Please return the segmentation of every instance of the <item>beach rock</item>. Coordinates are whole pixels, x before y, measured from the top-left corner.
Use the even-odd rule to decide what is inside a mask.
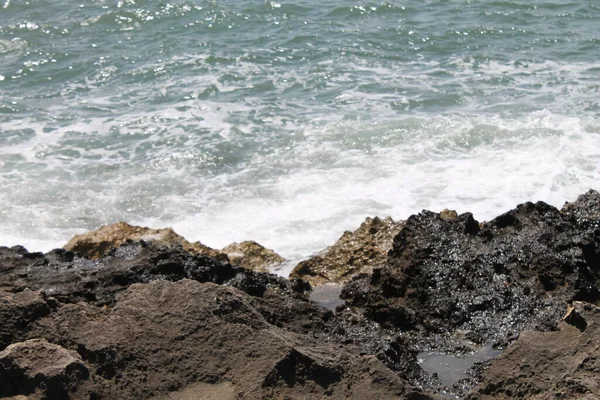
[[[485,373],[482,383],[467,396],[468,399],[600,399],[600,308],[587,303],[575,302],[569,309],[567,315],[558,325],[557,331],[545,332],[525,331],[490,367]]]
[[[133,241],[138,241],[155,242],[165,246],[181,246],[187,251],[193,254],[199,254],[219,258],[225,257],[222,253],[199,242],[190,243],[186,239],[174,232],[171,228],[161,229],[154,229],[143,227],[130,225],[124,222],[117,223],[103,226],[96,230],[74,236],[63,248],[66,250],[78,253],[82,256],[91,259],[97,259],[109,253],[111,249],[117,248],[128,240]]]
[[[385,264],[387,257],[387,252],[391,249],[393,237],[402,229],[404,222],[395,222],[389,217],[382,219],[377,217],[366,219],[355,232],[346,231],[335,244],[326,249],[323,253],[301,262],[291,272],[290,277],[295,277],[307,280],[313,287],[329,283],[343,284],[356,274],[369,273],[374,268]]]
[[[41,291],[33,291],[26,289],[19,293],[12,293],[0,291],[0,350],[2,350],[11,343],[20,340],[30,324],[34,321],[49,314],[51,309]]]
[[[50,343],[43,339],[34,339],[23,342],[12,344],[0,353],[0,397],[23,395],[33,395],[37,397],[57,399],[68,398],[68,394],[74,391],[80,381],[88,379],[89,371],[77,353],[66,349],[60,346]]]
[[[544,203],[525,203],[491,221],[480,223],[469,214],[421,212],[403,223],[369,218],[355,233],[347,233],[319,259],[330,264],[311,266],[315,283],[342,280],[341,301],[326,297],[328,309],[306,298],[311,286],[296,276],[289,280],[230,264],[228,258],[189,253],[182,245],[143,240],[127,240],[95,260],[64,249],[34,254],[19,246],[0,249],[0,351],[10,344],[40,337],[78,355],[90,376],[65,385],[77,388],[61,398],[81,399],[100,398],[260,398],[435,398],[434,393],[461,398],[475,386],[469,397],[532,397],[548,391],[569,397],[598,395],[592,381],[579,369],[555,385],[519,380],[543,375],[544,363],[563,357],[564,351],[592,359],[598,350],[586,332],[594,332],[596,322],[592,306],[581,306],[576,302],[600,303],[600,246],[599,193],[591,191],[559,210]],[[421,353],[433,352],[446,361],[484,351],[491,355],[473,365],[460,381],[451,381],[419,368]],[[565,334],[549,341],[550,346],[576,339],[576,346],[555,352],[539,347],[537,363],[517,365],[531,355],[511,356],[510,350],[530,334]],[[35,388],[25,383],[12,386],[10,396],[44,397],[45,384]],[[567,303],[575,303],[574,310],[559,324]],[[512,343],[516,342],[498,360],[489,360]],[[597,372],[592,360],[580,369]],[[518,368],[530,370],[529,374],[514,377]],[[393,237],[384,252],[386,234]],[[546,336],[533,336],[541,344]],[[566,360],[564,370],[572,367]]]
[[[196,398],[219,395],[223,398],[334,398],[430,398],[418,392],[372,356],[362,355],[350,346],[315,339],[313,335],[303,335],[273,324],[265,311],[268,307],[271,313],[281,313],[289,308],[282,295],[271,293],[279,299],[266,305],[264,298],[254,297],[236,288],[184,279],[177,282],[156,281],[148,284],[134,284],[127,289],[113,308],[102,308],[83,303],[66,305],[39,321],[31,334],[45,337],[66,347],[76,349],[94,373],[113,384],[119,399],[160,398],[176,398],[184,392],[195,393]]]
[[[265,272],[269,272],[270,269],[279,265],[286,260],[272,250],[268,249],[253,241],[245,241],[240,243],[233,243],[223,248],[221,252],[226,253],[230,261],[234,265],[238,265],[245,268]]]
[[[447,209],[445,209],[440,212],[440,218],[445,221],[449,221],[454,220],[458,218],[458,215],[456,211]]]

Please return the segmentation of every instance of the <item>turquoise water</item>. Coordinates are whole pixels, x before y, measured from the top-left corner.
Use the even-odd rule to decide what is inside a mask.
[[[285,1],[30,1],[0,0],[0,243],[8,245],[20,243],[35,251],[63,245],[74,234],[120,220],[156,227],[170,226],[190,239],[218,247],[237,240],[254,239],[293,259],[304,257],[336,240],[345,229],[355,229],[366,216],[391,216],[399,220],[422,209],[472,211],[478,219],[488,219],[524,200],[543,200],[558,206],[596,184],[600,168],[600,29],[600,4],[594,1],[407,1],[401,2]]]

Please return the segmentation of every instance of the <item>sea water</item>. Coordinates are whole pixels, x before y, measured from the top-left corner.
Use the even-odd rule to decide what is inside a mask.
[[[312,1],[215,0],[211,1],[149,0],[0,0],[0,245],[22,244],[31,250],[46,250],[63,245],[72,235],[120,220],[150,227],[172,227],[187,238],[218,248],[231,242],[253,239],[295,261],[333,243],[346,229],[355,229],[367,215],[403,219],[423,209],[469,211],[479,220],[489,219],[521,202],[541,200],[557,206],[598,185],[600,165],[600,5],[596,0],[512,1],[415,0],[382,2],[328,0]]]

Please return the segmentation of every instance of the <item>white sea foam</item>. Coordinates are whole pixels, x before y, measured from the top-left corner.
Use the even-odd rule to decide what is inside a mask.
[[[219,248],[233,241],[253,239],[296,261],[332,244],[346,229],[355,229],[366,216],[391,216],[400,220],[423,209],[469,211],[479,220],[487,220],[525,200],[543,200],[558,207],[590,188],[596,188],[600,169],[600,122],[595,114],[585,112],[584,106],[596,103],[594,87],[583,83],[589,70],[600,68],[597,64],[547,62],[527,65],[457,59],[446,84],[460,86],[463,100],[439,113],[411,111],[429,98],[443,95],[436,73],[441,70],[438,62],[413,66],[397,63],[391,68],[359,62],[340,67],[334,63],[319,65],[322,75],[334,74],[329,80],[330,100],[320,102],[309,97],[300,102],[283,95],[306,77],[313,66],[279,70],[240,61],[235,70],[246,78],[225,84],[218,77],[230,67],[211,66],[206,74],[186,77],[185,81],[167,76],[149,88],[133,85],[112,96],[110,86],[104,89],[118,71],[104,66],[107,77],[93,75],[94,95],[77,94],[77,87],[66,85],[64,99],[43,110],[53,118],[24,118],[2,123],[3,132],[31,129],[36,133],[0,146],[0,214],[0,244],[22,244],[35,251],[61,246],[74,234],[119,220],[155,227],[172,227],[183,236]],[[219,101],[203,94],[206,87],[213,86],[221,93],[249,90],[262,79],[252,79],[252,73],[269,77],[275,87],[270,95],[282,96],[275,104],[265,102],[260,93],[249,92],[234,102]],[[208,59],[192,55],[164,61],[169,68],[199,66]],[[505,88],[495,89],[484,82],[500,75],[514,80]],[[84,105],[100,111],[69,120],[73,109]],[[551,95],[545,107],[529,103],[542,95]],[[367,76],[360,82],[377,86],[371,91],[355,83],[358,74]],[[150,73],[160,64],[151,64],[133,72]],[[547,85],[558,74],[567,74],[568,79]],[[399,90],[377,90],[385,85]]]
[[[355,229],[365,216],[388,215],[401,219],[424,208],[439,210],[447,208],[473,212],[476,218],[486,220],[526,200],[542,200],[557,206],[594,186],[599,172],[600,156],[598,121],[567,117],[540,111],[515,120],[469,116],[451,118],[395,120],[379,126],[348,124],[333,125],[295,146],[264,156],[256,155],[242,171],[197,180],[193,177],[168,169],[161,171],[187,187],[180,193],[156,193],[151,176],[128,177],[129,181],[118,182],[103,196],[96,196],[94,202],[85,201],[72,211],[76,216],[84,208],[97,207],[107,215],[101,216],[109,222],[124,216],[130,222],[155,226],[170,226],[191,240],[199,240],[211,246],[221,247],[230,242],[251,239],[258,241],[293,259],[301,258],[334,242],[345,229]],[[136,187],[145,188],[158,204],[158,215],[143,216],[119,208],[115,203]],[[22,231],[23,235],[8,242],[43,245],[32,231]],[[66,210],[47,210],[47,224],[58,214],[67,214]],[[365,133],[371,135],[371,141],[358,146],[351,139],[364,137]],[[69,237],[63,237],[61,243],[49,238],[47,245],[63,244]],[[95,193],[82,193],[80,200],[94,197]],[[21,221],[39,214],[34,213],[19,216]],[[35,211],[43,215],[44,210],[40,208]]]

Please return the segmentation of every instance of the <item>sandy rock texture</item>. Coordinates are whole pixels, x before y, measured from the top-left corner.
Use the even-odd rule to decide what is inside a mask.
[[[174,232],[171,228],[159,229],[153,229],[145,227],[135,226],[123,222],[119,222],[114,224],[102,226],[96,230],[74,236],[63,248],[69,251],[78,253],[83,256],[90,259],[97,259],[106,255],[113,249],[117,248],[122,244],[129,240],[136,241],[156,242],[162,245],[171,247],[176,246],[180,246],[187,251],[194,254],[199,254],[214,257],[221,257],[222,253],[199,242],[191,243],[181,236]]]
[[[119,222],[114,224],[102,226],[96,230],[74,236],[63,248],[92,260],[101,258],[109,254],[127,241],[141,241],[150,242],[169,247],[180,247],[189,253],[212,257],[224,261],[229,261],[233,264],[249,269],[265,272],[281,264],[285,260],[273,251],[253,241],[246,241],[239,243],[233,243],[220,250],[211,248],[199,242],[190,242],[169,228],[161,229],[155,229],[131,225],[124,222]]]
[[[310,338],[276,326],[263,316],[260,301],[235,288],[185,279],[177,282],[158,281],[148,284],[134,284],[128,288],[114,308],[102,310],[83,304],[66,305],[52,315],[41,320],[31,335],[43,335],[54,341],[71,347],[75,344],[82,357],[98,375],[112,383],[120,398],[145,398],[184,391],[193,386],[202,393],[213,393],[227,390],[229,398],[350,398],[364,398],[370,394],[379,398],[410,397],[410,386],[374,358],[315,341]]]
[[[332,312],[307,300],[308,284],[234,266],[223,260],[187,252],[183,248],[164,246],[154,242],[128,241],[100,259],[92,260],[62,249],[43,254],[31,253],[20,247],[2,248],[0,284],[3,289],[0,311],[11,324],[3,327],[3,345],[0,350],[11,350],[13,345],[37,338],[78,357],[88,373],[80,379],[63,381],[59,398],[46,384],[32,385],[21,369],[12,369],[7,379],[13,383],[3,395],[75,399],[104,398],[134,399],[147,398],[224,398],[364,398],[372,394],[382,398],[430,399],[358,344],[349,343],[342,326]],[[413,367],[418,368],[413,359],[406,359]],[[50,362],[58,368],[63,364]]]
[[[404,223],[394,221],[389,217],[382,219],[377,217],[366,219],[355,232],[346,231],[336,243],[328,248],[322,253],[299,263],[289,275],[306,280],[313,286],[318,286],[329,283],[343,284],[355,275],[372,271],[376,267],[382,266],[386,262],[387,252],[391,249],[393,237],[402,229]]]
[[[239,243],[235,242],[223,248],[221,251],[227,255],[232,264],[241,266],[245,268],[263,272],[267,272],[271,269],[278,266],[286,260],[272,250],[268,249],[254,241],[245,241]]]
[[[44,339],[34,339],[9,345],[5,350],[0,352],[0,397],[18,394],[23,395],[30,395],[34,397],[65,398],[78,386],[79,382],[89,379],[89,371],[76,352],[67,350],[60,346],[50,343]]]

